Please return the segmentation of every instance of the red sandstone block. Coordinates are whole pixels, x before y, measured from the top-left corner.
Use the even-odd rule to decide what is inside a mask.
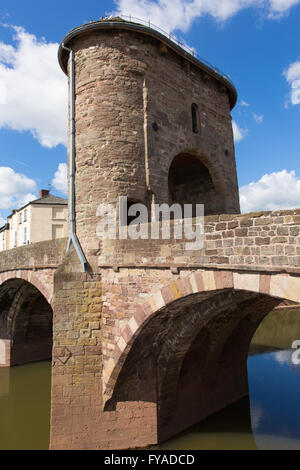
[[[183,296],[188,295],[193,293],[192,287],[191,285],[188,277],[186,277],[182,279],[178,279],[177,284],[181,295]]]
[[[153,311],[151,304],[150,305],[147,301],[143,303],[142,306],[145,313],[145,318],[147,318],[152,315]]]
[[[231,288],[233,288],[233,273],[229,271],[216,271],[214,274],[216,289]]]
[[[270,292],[270,285],[271,277],[270,275],[260,274],[259,287],[259,291],[260,293],[269,294]]]
[[[102,353],[102,347],[100,346],[85,346],[85,354],[88,355],[101,355]]]
[[[132,336],[132,333],[128,325],[125,325],[127,326],[123,329],[122,334],[122,336],[125,342],[128,343]]]
[[[199,292],[201,292],[205,290],[204,288],[204,284],[202,274],[201,272],[196,272],[194,276],[196,281],[197,287]]]
[[[174,299],[173,292],[170,286],[166,286],[162,288],[161,291],[162,296],[165,303],[166,304],[171,303]]]
[[[137,305],[135,310],[134,317],[136,321],[139,326],[142,324],[145,319],[146,315],[144,310],[142,306],[141,305]]]

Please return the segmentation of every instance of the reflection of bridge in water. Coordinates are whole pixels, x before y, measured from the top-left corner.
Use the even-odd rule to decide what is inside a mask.
[[[251,338],[264,317],[285,299],[298,303],[300,296],[299,259],[297,255],[300,227],[298,210],[244,215],[208,216],[205,220],[206,248],[199,252],[185,252],[183,243],[166,240],[128,240],[124,250],[124,241],[104,241],[98,267],[83,273],[73,250],[65,257],[65,239],[40,243],[2,252],[0,256],[1,364],[8,366],[51,357],[53,313],[52,412],[51,431],[53,447],[117,447],[142,446],[163,440],[248,393],[246,362]],[[66,435],[62,444],[62,434],[64,428]],[[147,264],[143,260],[147,251]]]

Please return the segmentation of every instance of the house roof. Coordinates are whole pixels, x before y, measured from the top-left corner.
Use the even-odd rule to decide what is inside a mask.
[[[27,204],[27,205],[32,204],[49,204],[54,205],[58,204],[59,205],[67,205],[68,203],[67,199],[66,199],[49,194],[43,197],[37,199]]]
[[[9,219],[14,213],[14,212],[18,212],[22,210],[28,206],[32,204],[35,205],[67,205],[69,200],[49,194],[32,201],[31,201],[25,205],[16,210],[12,212],[13,213],[8,216]]]
[[[0,228],[0,233],[8,229],[9,228],[9,224],[6,223],[6,224],[1,227]]]

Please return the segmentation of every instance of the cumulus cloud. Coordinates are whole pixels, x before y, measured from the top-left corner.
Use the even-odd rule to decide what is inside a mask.
[[[261,124],[263,121],[263,115],[259,115],[254,112],[253,111],[252,115],[255,121],[259,124]]]
[[[116,0],[117,13],[125,15],[130,15],[146,20],[150,19],[152,23],[169,32],[176,30],[187,31],[190,27],[194,19],[208,15],[213,17],[217,22],[222,22],[236,14],[240,11],[250,7],[254,7],[266,11],[268,17],[272,19],[277,18],[288,12],[292,6],[296,5],[300,0],[191,0],[160,0],[156,1],[146,0]]]
[[[240,197],[241,211],[245,213],[254,211],[263,210],[292,209],[300,206],[300,180],[296,175],[294,170],[289,172],[284,169],[282,171],[264,175],[259,181],[250,183],[241,187],[240,190]]]
[[[53,187],[59,191],[67,195],[68,191],[67,178],[67,164],[65,163],[60,163],[57,170],[54,175],[52,182]]]
[[[293,105],[299,105],[300,103],[300,61],[295,61],[297,62],[292,63],[283,73],[290,87],[289,99],[289,103]]]
[[[239,106],[245,107],[249,107],[251,105],[244,100],[242,100],[239,102]]]
[[[272,356],[280,365],[281,366],[292,363],[291,362],[291,352],[286,350],[281,350],[283,351],[279,351],[272,353]]]
[[[277,18],[281,16],[289,10],[290,8],[299,3],[299,0],[270,0],[269,2],[265,2],[265,3],[269,3],[269,17],[273,18]]]
[[[57,63],[57,43],[48,43],[44,40],[38,40],[34,35],[27,32],[21,27],[13,27],[15,46],[0,42],[0,128],[6,127],[18,131],[30,131],[40,144],[50,148],[60,144],[67,145],[67,80]]]
[[[23,174],[15,172],[12,168],[8,167],[0,167],[0,209],[9,210],[7,209],[19,208],[38,197],[32,192],[36,191],[36,184],[34,180],[29,178]]]
[[[247,135],[248,131],[247,129],[242,129],[233,119],[232,123],[234,142],[239,142]]]

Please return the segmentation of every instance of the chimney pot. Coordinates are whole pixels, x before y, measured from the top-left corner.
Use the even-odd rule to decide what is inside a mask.
[[[50,191],[45,189],[41,189],[40,192],[40,198],[44,198],[44,197],[48,196]]]

